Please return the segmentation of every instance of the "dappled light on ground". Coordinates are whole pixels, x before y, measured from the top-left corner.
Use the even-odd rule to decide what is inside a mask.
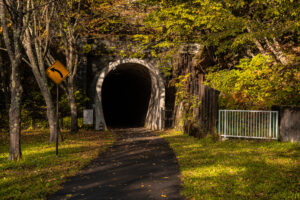
[[[291,199],[300,199],[300,189],[299,185],[300,181],[300,167],[299,163],[300,159],[300,144],[282,143],[276,141],[238,140],[219,141],[215,142],[212,138],[196,139],[175,131],[163,132],[162,136],[166,138],[176,153],[182,173],[183,187],[183,194],[189,198],[194,199]]]
[[[12,162],[8,161],[8,137],[1,137],[0,144],[0,199],[44,199],[48,193],[55,192],[60,188],[59,184],[61,184],[66,177],[73,175],[81,168],[85,165],[113,142],[112,136],[108,133],[89,131],[81,131],[75,134],[64,133],[65,140],[59,146],[59,156],[55,157],[55,144],[49,144],[49,131],[45,130],[46,131],[28,131],[22,133],[22,147],[23,159],[17,162]]]

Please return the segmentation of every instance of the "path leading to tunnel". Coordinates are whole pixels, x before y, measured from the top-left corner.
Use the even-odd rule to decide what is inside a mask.
[[[130,129],[118,129],[114,130],[117,136],[117,140],[111,148],[94,160],[77,175],[71,178],[63,185],[63,189],[50,197],[49,199],[77,199],[134,200],[150,200],[166,199],[179,200],[184,199],[180,194],[180,172],[176,157],[166,141],[150,131],[140,128]]]

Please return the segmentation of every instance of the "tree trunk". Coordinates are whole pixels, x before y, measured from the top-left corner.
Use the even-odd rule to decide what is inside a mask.
[[[66,84],[65,91],[67,96],[70,109],[71,119],[71,132],[78,132],[78,115],[77,110],[76,99],[74,93],[75,87],[74,80],[75,74],[76,76],[79,61],[78,48],[78,39],[79,33],[78,24],[81,17],[80,13],[76,14],[72,21],[69,21],[69,16],[64,14],[67,14],[63,11],[68,9],[71,14],[76,10],[81,11],[81,3],[78,4],[73,1],[69,3],[63,3],[57,10],[57,21],[62,21],[65,23],[60,23],[59,30],[62,37],[61,38],[64,45],[64,48],[66,60],[66,66],[70,73],[66,80]],[[62,24],[67,23],[67,28]],[[60,8],[65,8],[61,10],[64,12],[61,12]]]
[[[56,114],[54,105],[50,94],[49,93],[48,95],[49,91],[42,91],[43,96],[45,100],[47,107],[47,116],[49,125],[50,137],[49,142],[55,142],[56,136],[58,133],[58,122]]]
[[[78,123],[77,108],[76,101],[74,93],[74,78],[77,71],[78,63],[78,55],[75,50],[74,46],[76,43],[73,39],[74,32],[72,31],[66,35],[70,35],[70,38],[65,38],[65,43],[68,48],[65,50],[66,58],[67,69],[71,72],[67,79],[66,89],[66,93],[67,95],[70,108],[71,116],[71,132],[77,132],[78,130]]]
[[[42,46],[36,41],[37,39],[31,33],[28,27],[25,32],[25,38],[23,41],[24,48],[28,58],[31,65],[31,68],[40,89],[43,97],[45,101],[47,108],[47,115],[49,126],[50,133],[50,137],[49,141],[52,142],[50,143],[55,142],[56,135],[58,134],[58,122],[57,118],[54,104],[47,82],[47,80],[45,72],[45,65],[44,67],[45,62],[44,58],[42,54]],[[33,49],[35,49],[35,54],[33,50]]]
[[[21,132],[21,107],[22,89],[20,75],[20,66],[22,57],[21,50],[20,42],[22,33],[22,29],[23,25],[22,22],[23,18],[23,14],[22,9],[23,9],[23,5],[22,1],[14,1],[10,2],[10,5],[14,5],[15,2],[19,7],[13,12],[8,13],[13,19],[11,24],[13,31],[12,38],[9,33],[6,18],[6,11],[4,7],[5,5],[8,6],[8,4],[4,4],[4,0],[0,0],[0,13],[2,29],[3,37],[6,48],[10,59],[11,65],[10,90],[11,94],[9,114],[10,126],[10,149],[9,160],[18,160],[22,157],[21,150],[21,144],[20,140]]]
[[[259,40],[254,37],[252,37],[252,39],[254,43],[258,49],[261,54],[263,55],[267,55],[267,53],[265,49],[264,49],[262,45],[259,41]],[[250,28],[250,27],[245,28],[247,29],[248,33],[252,33],[251,29]]]
[[[78,130],[78,124],[77,107],[74,93],[74,89],[73,84],[72,84],[68,86],[67,89],[68,102],[69,102],[71,114],[71,132],[77,132]]]
[[[49,141],[51,142],[55,142],[55,140],[58,128],[57,119],[54,103],[46,81],[43,79],[42,75],[40,75],[39,71],[35,63],[34,62],[34,58],[30,52],[30,50],[27,45],[29,45],[27,44],[25,45],[24,45],[26,49],[27,55],[32,65],[31,67],[36,80],[41,91],[43,97],[45,101],[47,109],[47,115],[49,126],[50,133],[50,137]]]
[[[36,68],[33,67],[32,69],[33,73],[41,91],[43,97],[45,101],[47,109],[47,116],[49,125],[50,137],[49,142],[55,142],[56,134],[58,134],[57,129],[58,131],[58,123],[55,108],[53,100],[51,94],[49,90],[46,82],[42,80],[42,78],[37,74],[39,73]]]
[[[42,78],[35,74],[37,74],[38,73],[35,68],[32,68],[32,70],[34,74],[40,89],[43,97],[45,101],[47,108],[47,116],[49,125],[50,137],[49,142],[55,142],[56,134],[58,134],[57,129],[58,131],[58,125],[56,113],[54,103],[50,92],[47,85],[42,79]]]
[[[22,157],[21,150],[21,145],[20,141],[21,131],[21,107],[22,89],[21,85],[19,67],[18,65],[15,61],[13,64],[12,62],[11,87],[11,103],[9,112],[10,126],[10,149],[9,160],[18,160]]]
[[[273,54],[274,54],[275,58],[279,61],[284,65],[287,65],[289,62],[288,58],[287,58],[281,50],[281,48],[279,44],[275,38],[273,38],[274,44],[272,44],[265,36],[265,40],[267,45],[270,49]]]

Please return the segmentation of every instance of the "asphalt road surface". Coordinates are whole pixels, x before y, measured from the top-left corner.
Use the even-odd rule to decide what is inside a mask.
[[[113,200],[164,200],[162,199],[181,200],[185,199],[180,194],[180,173],[178,163],[173,151],[165,140],[161,138],[151,131],[141,128],[133,128],[129,129],[117,129],[113,130],[117,136],[117,139],[113,146],[94,160],[74,177],[70,177],[64,185],[62,190],[49,197],[50,200],[65,199],[90,199]]]

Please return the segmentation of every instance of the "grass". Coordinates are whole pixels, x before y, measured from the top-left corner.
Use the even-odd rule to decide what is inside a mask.
[[[212,137],[208,137],[203,139],[197,139],[173,130],[161,132],[161,136],[167,140],[175,152],[179,163],[182,175],[183,187],[182,194],[189,199],[203,199],[207,200],[212,199],[267,199],[265,200],[274,199],[300,199],[300,145],[296,144],[273,141],[241,140],[214,141]]]
[[[61,188],[61,184],[66,180],[66,178],[73,175],[113,143],[114,139],[110,133],[106,132],[100,132],[80,130],[77,134],[64,134],[65,140],[59,146],[59,156],[55,157],[55,144],[49,144],[49,131],[30,131],[22,132],[22,136],[21,140],[22,144],[22,160],[16,162],[8,161],[8,155],[9,146],[8,144],[9,138],[8,134],[0,133],[0,199],[45,199],[47,194],[53,193],[57,191]]]

